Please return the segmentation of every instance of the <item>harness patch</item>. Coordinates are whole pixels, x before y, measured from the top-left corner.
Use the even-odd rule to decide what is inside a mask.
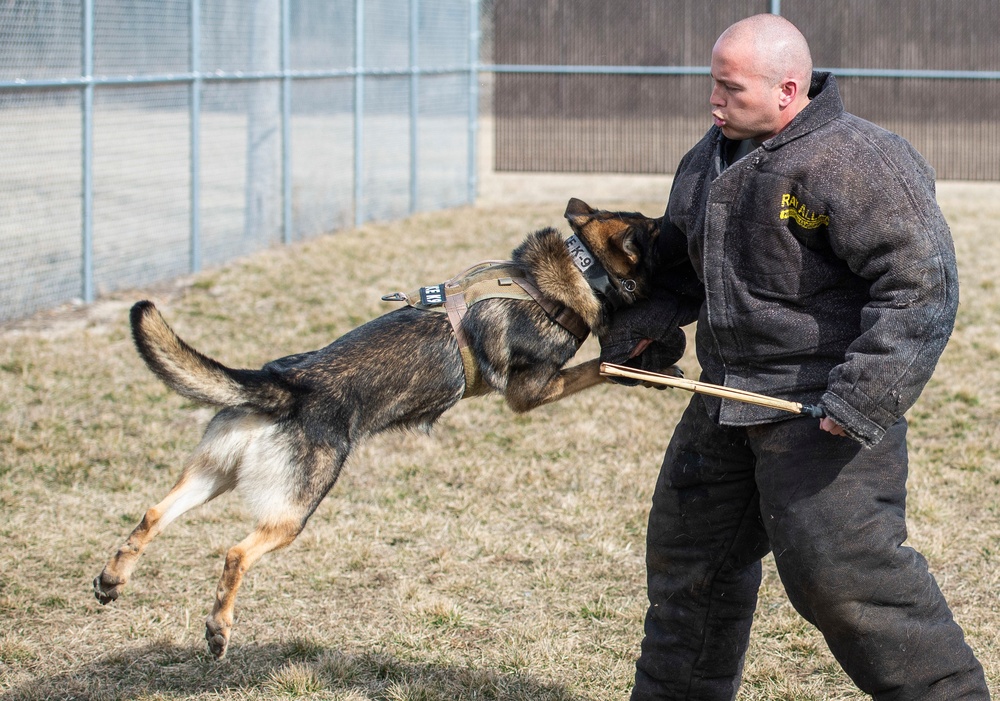
[[[443,283],[438,285],[421,287],[419,291],[421,304],[428,306],[435,306],[444,304],[446,296]]]
[[[804,229],[816,229],[822,226],[828,226],[831,220],[829,216],[824,214],[818,214],[814,211],[809,209],[792,194],[783,194],[781,198],[781,208],[779,212],[779,218],[782,220],[790,219]]]

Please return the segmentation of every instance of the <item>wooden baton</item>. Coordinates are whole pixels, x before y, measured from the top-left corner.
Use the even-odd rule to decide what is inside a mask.
[[[796,414],[803,414],[817,418],[821,418],[825,415],[821,407],[776,398],[765,395],[738,389],[632,368],[611,363],[600,363],[600,375],[621,377],[685,390],[780,410]]]

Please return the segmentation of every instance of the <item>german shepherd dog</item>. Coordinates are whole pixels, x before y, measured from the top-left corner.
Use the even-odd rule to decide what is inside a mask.
[[[95,597],[104,605],[118,598],[146,547],[167,525],[186,511],[237,488],[256,517],[256,529],[228,551],[212,611],[206,620],[207,645],[217,659],[225,655],[234,619],[235,598],[245,573],[265,554],[291,544],[335,482],[353,447],[365,437],[393,429],[427,428],[466,394],[466,379],[458,335],[447,315],[409,306],[388,313],[351,331],[323,349],[290,356],[266,364],[259,370],[231,369],[191,348],[172,331],[151,302],[142,300],[131,309],[132,334],[141,358],[171,389],[192,400],[220,407],[185,465],[180,479],[162,501],[151,508],[94,581]],[[567,240],[551,227],[533,233],[513,252],[512,264],[548,300],[576,313],[595,334],[606,329],[614,308],[647,293],[659,221],[636,213],[598,211],[573,198],[564,213],[576,235]],[[599,359],[564,368],[583,342],[534,300],[492,298],[470,306],[460,325],[487,390],[501,393],[513,412],[524,412],[600,383]],[[594,284],[594,269],[603,268],[602,284]]]

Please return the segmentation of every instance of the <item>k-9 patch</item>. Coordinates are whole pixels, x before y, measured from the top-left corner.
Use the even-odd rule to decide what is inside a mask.
[[[445,295],[444,284],[441,284],[433,286],[421,287],[419,291],[421,304],[428,306],[435,306],[444,304],[445,300]]]
[[[593,255],[590,251],[577,235],[573,234],[565,240],[565,244],[570,255],[575,265],[581,272],[585,272],[593,265],[594,261]]]

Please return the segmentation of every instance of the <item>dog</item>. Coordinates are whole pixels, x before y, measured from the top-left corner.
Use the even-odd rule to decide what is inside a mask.
[[[601,383],[598,359],[564,368],[589,332],[602,333],[615,310],[644,296],[649,288],[660,221],[632,212],[598,211],[574,197],[564,213],[574,233],[568,240],[552,227],[529,234],[494,281],[484,271],[496,266],[481,265],[463,278],[420,290],[420,299],[399,293],[387,297],[410,303],[362,325],[322,349],[281,358],[256,370],[232,369],[194,350],[175,334],[150,301],[137,302],[129,314],[135,346],[151,370],[176,392],[195,401],[220,407],[185,465],[181,477],[163,500],[150,509],[94,581],[95,597],[104,605],[118,598],[146,547],[171,522],[185,512],[231,490],[239,490],[256,518],[256,529],[228,551],[205,634],[212,655],[224,657],[232,631],[236,595],[246,571],[265,554],[291,544],[335,482],[353,447],[366,437],[393,429],[429,429],[435,420],[465,396],[499,391],[514,412],[524,412]],[[464,280],[480,288],[480,300],[470,303],[458,293]],[[518,280],[528,292],[481,294],[484,288],[515,287]],[[443,299],[446,314],[434,309]]]

